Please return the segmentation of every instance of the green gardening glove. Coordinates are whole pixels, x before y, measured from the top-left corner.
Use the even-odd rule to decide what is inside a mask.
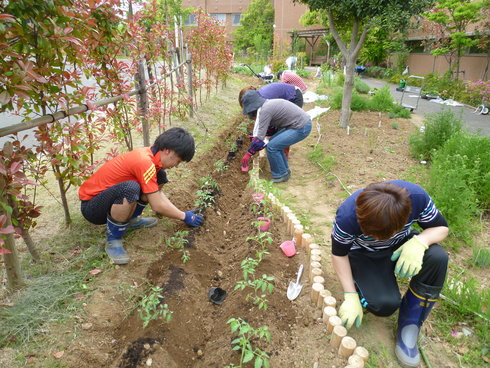
[[[351,328],[355,321],[356,328],[359,328],[361,324],[363,316],[363,310],[360,302],[359,297],[357,292],[344,292],[344,301],[339,309],[339,316],[342,320],[342,324],[348,329]]]
[[[417,236],[413,236],[411,239],[406,242],[392,254],[391,260],[394,261],[398,260],[395,267],[395,274],[401,277],[409,278],[416,275],[421,269],[423,261],[424,253],[428,249],[428,245],[424,244]]]

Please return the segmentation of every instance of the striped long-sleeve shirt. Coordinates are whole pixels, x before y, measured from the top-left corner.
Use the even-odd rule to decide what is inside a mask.
[[[410,234],[412,224],[417,223],[424,229],[439,226],[447,226],[447,222],[439,211],[430,197],[420,186],[409,182],[399,180],[389,181],[400,186],[406,188],[410,194],[411,206],[411,212],[407,222],[402,230],[394,235],[389,240],[376,240],[363,234],[356,216],[356,200],[358,196],[364,189],[358,190],[345,200],[337,210],[332,233],[332,254],[339,256],[346,256],[348,252],[363,249],[369,251],[376,251],[394,247],[405,242],[406,237]]]

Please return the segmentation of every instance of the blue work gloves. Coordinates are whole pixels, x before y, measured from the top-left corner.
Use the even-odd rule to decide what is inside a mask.
[[[188,225],[194,227],[200,226],[204,220],[203,217],[197,214],[192,211],[185,211],[185,217],[183,221]]]

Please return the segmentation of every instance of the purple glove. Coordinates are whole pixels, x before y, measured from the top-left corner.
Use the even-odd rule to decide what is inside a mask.
[[[200,226],[201,225],[203,221],[203,217],[194,213],[193,211],[185,211],[185,218],[183,221],[188,225],[194,227]]]
[[[247,152],[243,157],[241,161],[241,168],[242,172],[248,172],[249,170],[249,162],[252,155],[251,153]]]

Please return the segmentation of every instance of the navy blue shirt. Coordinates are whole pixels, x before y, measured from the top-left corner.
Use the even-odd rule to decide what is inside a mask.
[[[369,251],[376,251],[394,247],[405,242],[406,237],[411,233],[411,225],[416,222],[424,229],[439,226],[447,226],[447,222],[439,211],[430,197],[420,186],[409,182],[398,180],[388,181],[407,189],[410,194],[411,206],[411,212],[407,222],[402,230],[394,235],[389,240],[376,240],[363,234],[356,216],[356,200],[358,196],[364,189],[358,190],[349,197],[341,204],[337,210],[332,233],[332,254],[338,256],[345,256],[351,251],[363,249]]]

